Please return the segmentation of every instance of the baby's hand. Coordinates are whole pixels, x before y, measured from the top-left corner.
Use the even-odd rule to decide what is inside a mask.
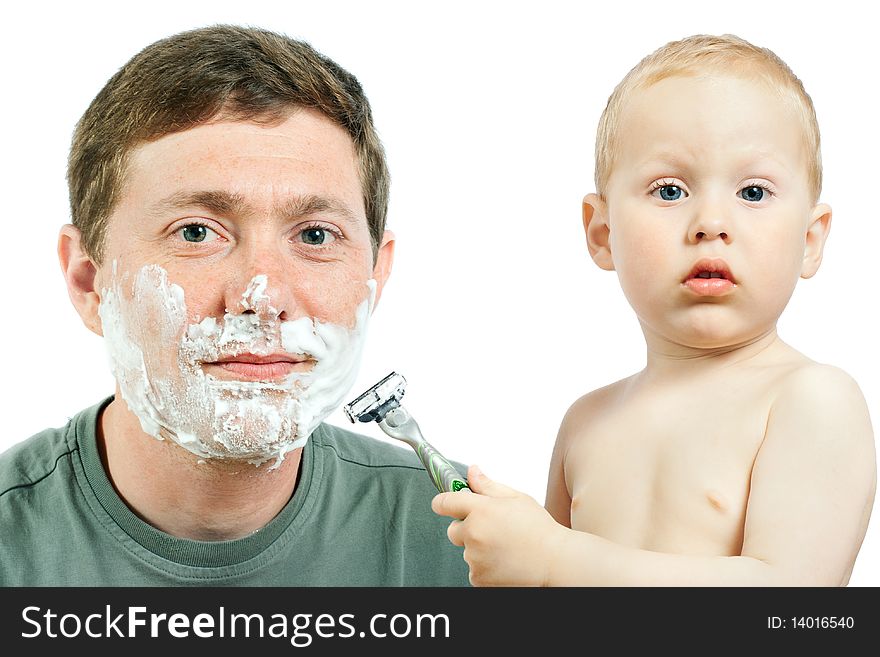
[[[475,494],[459,493],[441,493],[433,498],[432,508],[436,514],[454,518],[447,532],[450,541],[455,545],[464,547],[464,558],[470,568],[470,583],[476,586],[549,586],[549,573],[557,546],[564,539],[566,528],[556,522],[544,508],[530,496],[493,481],[473,465],[468,471],[468,485]]]

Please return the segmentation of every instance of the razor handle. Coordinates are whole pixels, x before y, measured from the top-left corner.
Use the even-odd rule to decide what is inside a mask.
[[[427,471],[432,481],[439,492],[455,492],[469,488],[465,480],[445,457],[431,445],[425,441],[421,441],[416,447],[417,454]]]

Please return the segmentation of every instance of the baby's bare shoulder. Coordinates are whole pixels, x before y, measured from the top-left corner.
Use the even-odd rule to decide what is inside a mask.
[[[775,406],[781,403],[814,403],[832,411],[838,405],[846,406],[856,402],[864,403],[864,397],[856,381],[846,371],[834,366],[805,360],[785,373],[778,381],[775,397]]]
[[[802,448],[812,443],[817,447],[827,442],[835,443],[838,449],[845,449],[862,454],[873,451],[873,434],[868,409],[862,392],[855,380],[845,371],[837,367],[810,361],[794,368],[779,380],[771,408],[768,429],[776,429],[765,437],[769,439],[796,442]]]
[[[579,398],[570,406],[562,420],[559,433],[559,441],[564,442],[572,441],[576,436],[589,435],[589,428],[616,409],[623,394],[632,377],[628,377],[592,391]]]

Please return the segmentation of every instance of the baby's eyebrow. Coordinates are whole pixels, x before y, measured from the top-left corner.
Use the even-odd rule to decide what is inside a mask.
[[[639,159],[635,166],[639,169],[645,169],[653,167],[662,167],[674,170],[687,170],[698,166],[699,158],[694,156],[686,156],[677,151],[662,150],[650,153]],[[736,158],[735,165],[738,169],[750,169],[761,165],[765,165],[769,162],[789,173],[793,171],[792,167],[784,160],[771,151],[761,150],[745,150],[740,156]]]
[[[672,168],[685,168],[693,162],[687,158],[683,157],[680,153],[671,151],[660,151],[650,153],[636,163],[639,168],[655,165],[668,166]]]
[[[790,165],[771,151],[758,151],[753,153],[751,158],[744,158],[744,164],[746,165],[754,163],[762,163],[767,160],[772,162],[786,171],[791,172]]]

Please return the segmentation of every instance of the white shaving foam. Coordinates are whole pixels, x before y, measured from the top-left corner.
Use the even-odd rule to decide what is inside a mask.
[[[129,409],[137,416],[144,432],[159,439],[169,438],[201,458],[243,459],[258,465],[274,457],[277,468],[286,453],[303,445],[319,423],[341,404],[355,381],[375,295],[376,281],[367,280],[368,294],[355,311],[355,323],[352,329],[307,317],[281,322],[267,294],[268,276],[255,275],[242,295],[239,312],[226,311],[221,320],[210,316],[189,325],[183,288],[168,281],[167,271],[153,264],[141,268],[130,283],[128,274],[119,275],[114,261],[110,287],[103,290],[99,312],[113,372]],[[201,364],[244,353],[267,355],[281,352],[310,357],[316,364],[307,373],[293,373],[280,382],[220,380],[204,372]]]

